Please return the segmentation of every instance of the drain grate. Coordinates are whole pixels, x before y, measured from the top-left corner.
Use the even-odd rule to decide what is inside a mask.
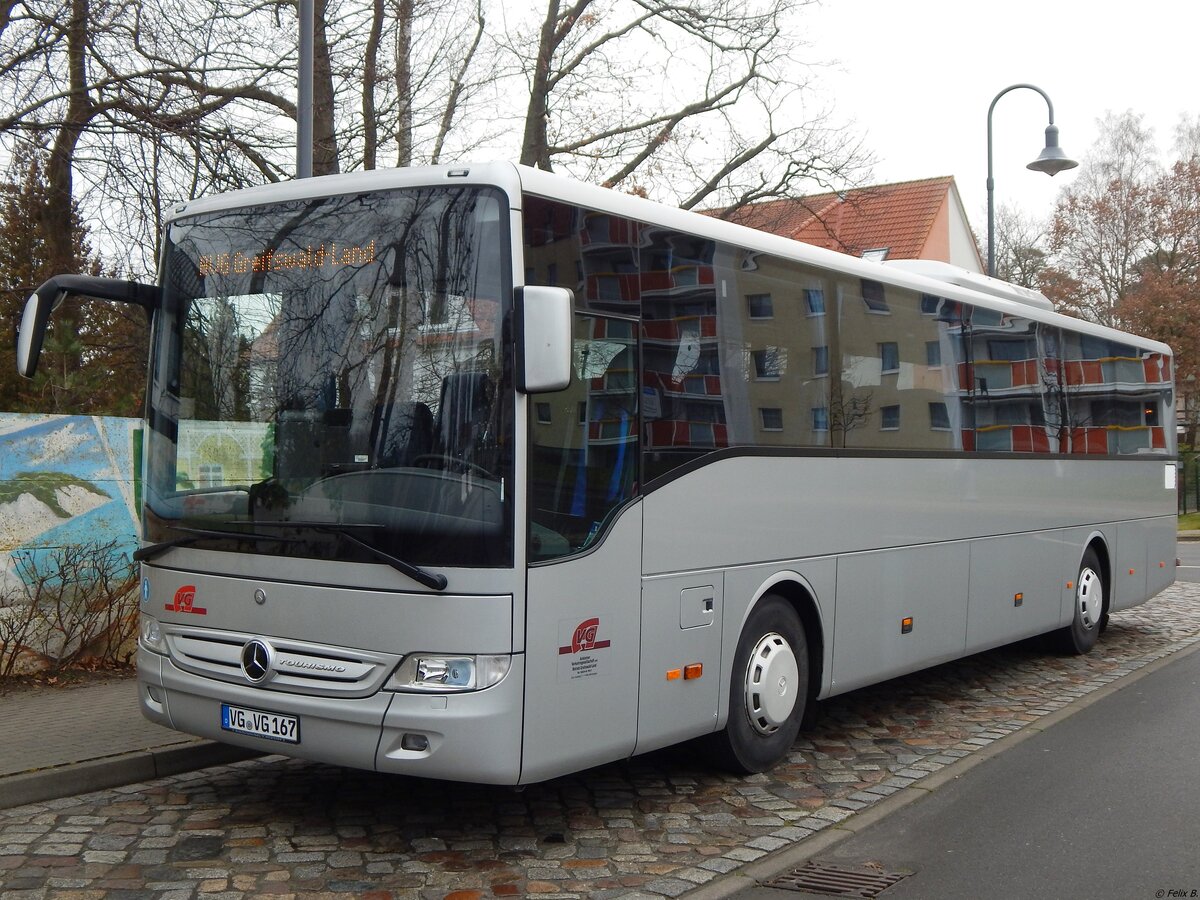
[[[875,898],[882,892],[906,877],[909,873],[884,872],[877,869],[851,869],[809,862],[800,868],[779,876],[765,883],[766,887],[843,897],[864,898]]]

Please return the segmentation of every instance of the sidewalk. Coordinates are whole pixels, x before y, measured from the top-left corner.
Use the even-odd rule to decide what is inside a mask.
[[[258,755],[245,750],[192,737],[151,723],[141,715],[133,676],[70,687],[35,687],[16,689],[0,696],[0,809],[118,786]]]

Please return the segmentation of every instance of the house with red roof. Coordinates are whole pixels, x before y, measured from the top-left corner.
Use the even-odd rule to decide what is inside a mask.
[[[847,254],[877,260],[922,259],[943,261],[980,274],[986,270],[953,177],[946,176],[802,197],[798,199],[779,199],[748,205],[726,216],[731,221]]]

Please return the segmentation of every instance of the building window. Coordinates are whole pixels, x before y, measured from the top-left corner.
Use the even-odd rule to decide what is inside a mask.
[[[926,349],[927,365],[932,367],[941,366],[941,349],[939,341],[926,342]]]
[[[876,313],[886,313],[890,312],[885,296],[884,284],[876,281],[867,279],[861,279],[861,292],[862,298],[869,311]]]
[[[805,301],[809,315],[824,315],[826,310],[823,293],[822,289],[804,289]]]
[[[881,430],[899,430],[900,426],[900,405],[889,405],[880,408],[881,418]]]
[[[929,402],[930,424],[931,429],[936,430],[950,430],[950,424],[947,406],[944,402]]]
[[[829,374],[829,355],[828,346],[812,347],[813,357],[813,374],[819,376]]]
[[[748,313],[749,319],[769,319],[773,318],[773,304],[771,295],[767,293],[746,294]]]
[[[812,429],[816,432],[827,432],[829,429],[829,420],[828,409],[825,407],[815,407],[811,409],[812,421]]]
[[[864,250],[861,255],[861,259],[872,261],[884,261],[887,257],[890,248],[889,247]]]
[[[774,347],[770,347],[760,350],[752,351],[752,356],[756,380],[778,380],[782,373],[782,352],[780,348]]]
[[[536,402],[536,417],[538,424],[548,425],[552,423],[552,417],[551,404],[547,402]]]
[[[922,294],[920,300],[920,309],[922,314],[936,316],[938,312],[941,298],[936,295],[926,294]]]
[[[883,373],[899,372],[899,362],[898,343],[894,342],[883,342],[878,345],[881,362],[881,368]]]
[[[783,431],[783,410],[780,408],[774,408],[762,407],[760,411],[762,429],[765,431]]]

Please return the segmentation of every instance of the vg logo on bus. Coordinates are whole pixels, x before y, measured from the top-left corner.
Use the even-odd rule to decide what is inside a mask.
[[[201,615],[207,615],[207,608],[195,606],[195,599],[196,587],[192,585],[184,585],[177,590],[171,603],[165,605],[165,611]]]
[[[610,654],[606,652],[611,646],[611,640],[602,637],[601,621],[597,616],[579,622],[572,620],[559,620],[558,680],[572,680],[607,674],[609,670],[608,661]]]

